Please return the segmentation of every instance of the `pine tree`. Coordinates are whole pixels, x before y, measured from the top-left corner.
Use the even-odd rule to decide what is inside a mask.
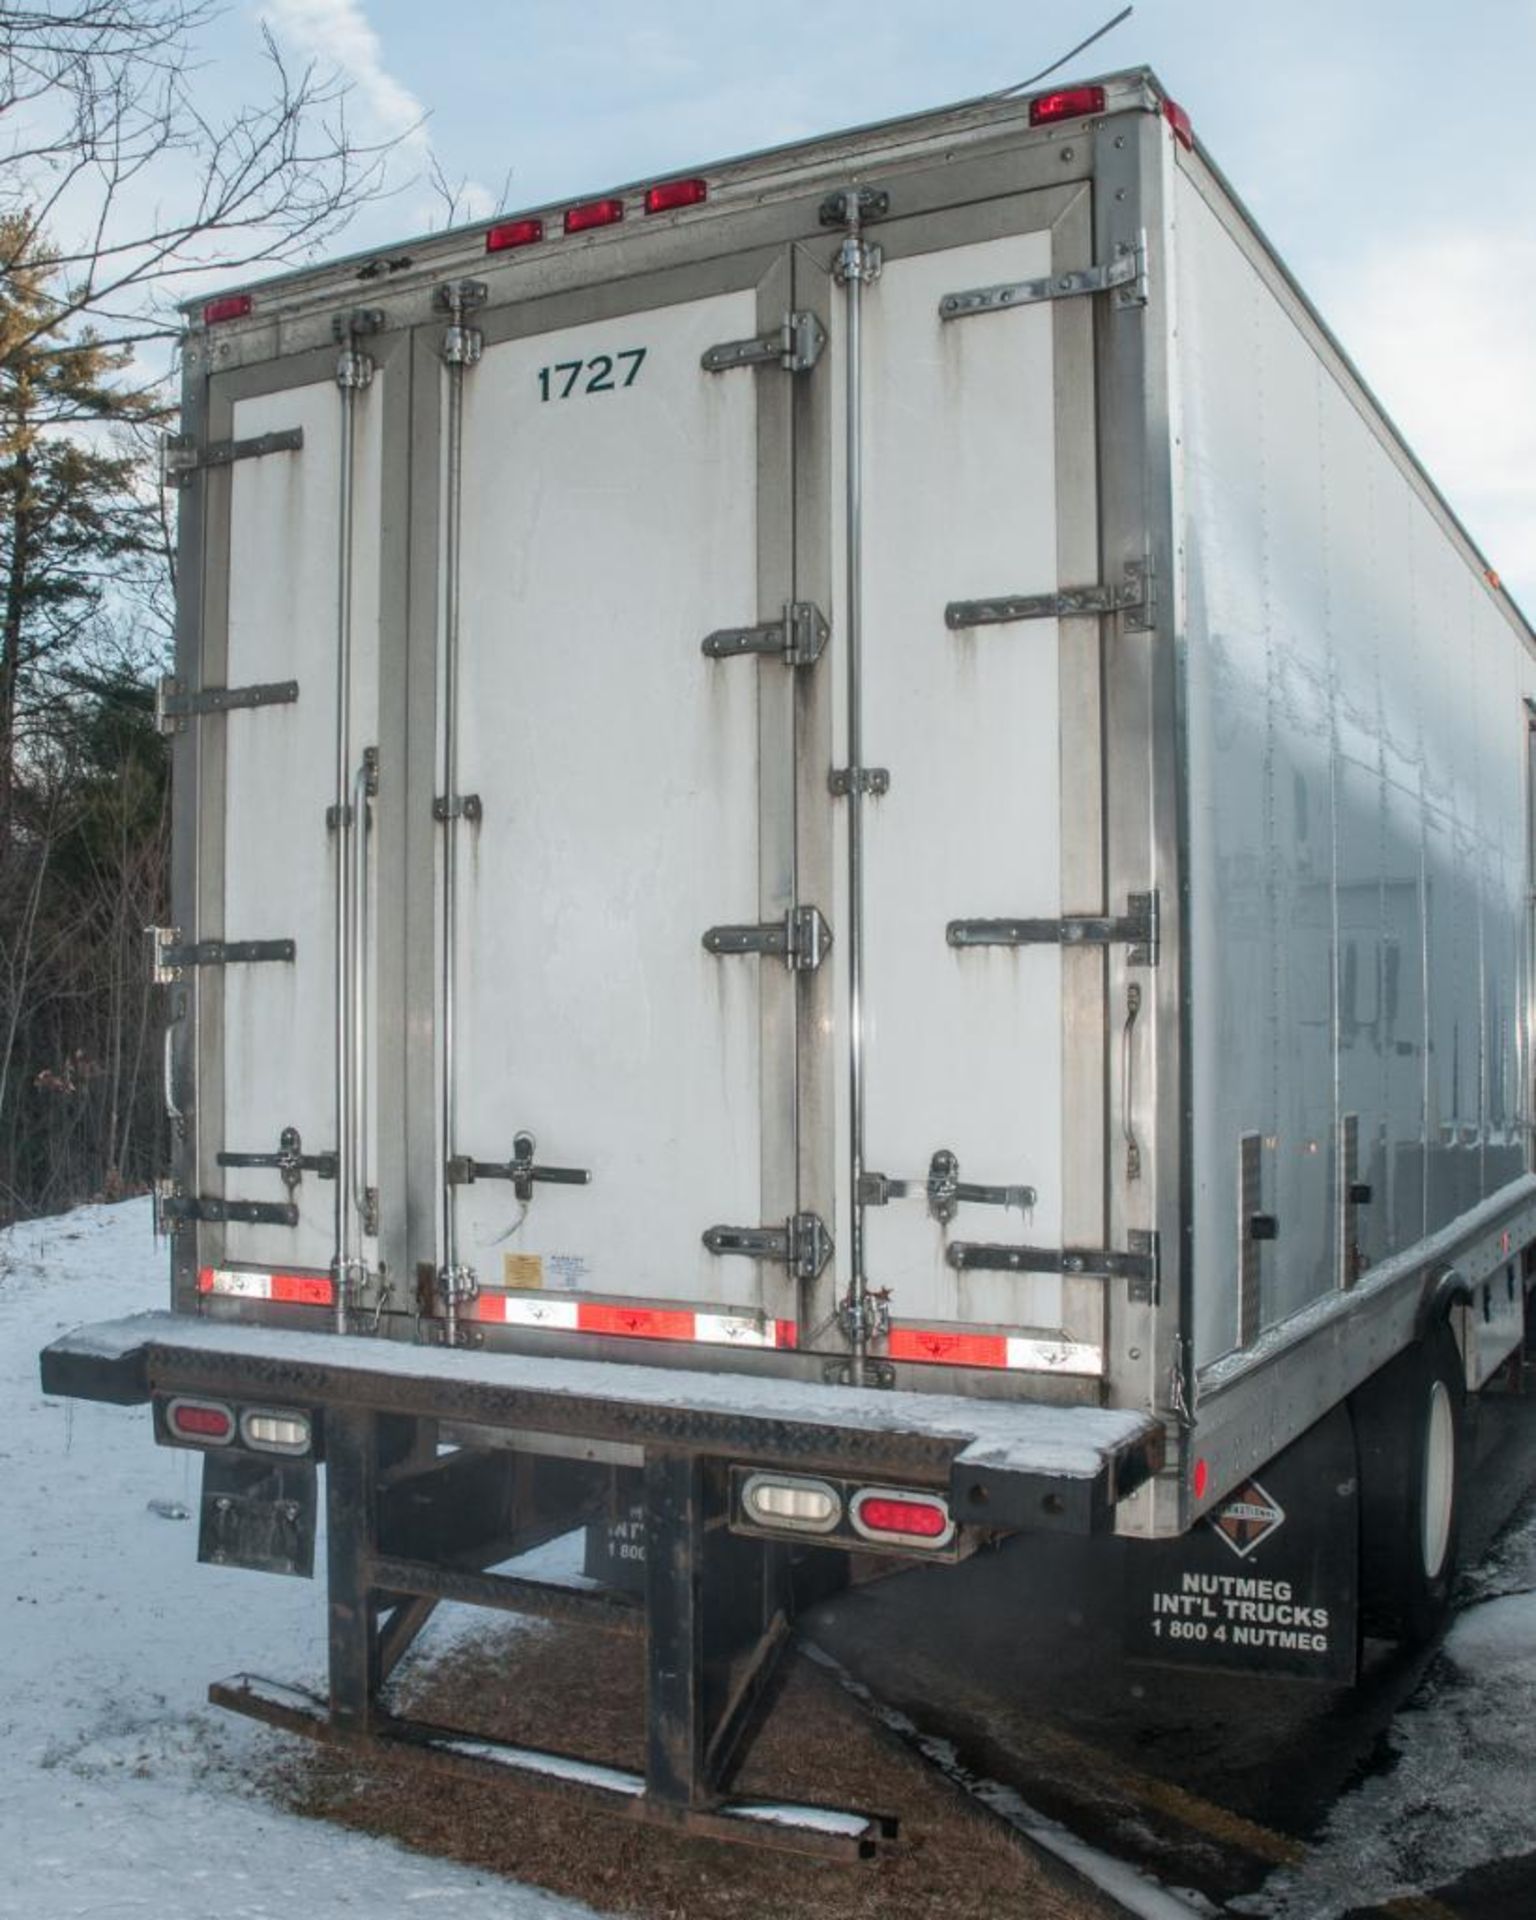
[[[132,380],[130,349],[108,345],[70,320],[71,302],[56,263],[37,244],[19,245],[26,216],[0,220],[0,257],[16,256],[0,286],[0,847],[13,831],[19,769],[36,728],[70,699],[73,674],[103,646],[114,615],[121,621],[132,590],[164,565],[160,507],[142,450],[124,431],[163,418],[164,404],[154,389]]]

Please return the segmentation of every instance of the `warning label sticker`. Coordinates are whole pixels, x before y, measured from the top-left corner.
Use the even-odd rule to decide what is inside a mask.
[[[538,1290],[544,1287],[543,1258],[538,1254],[505,1252],[502,1257],[503,1275],[503,1286],[508,1289],[521,1290]]]
[[[1226,1502],[1207,1516],[1207,1523],[1240,1559],[1245,1559],[1265,1540],[1275,1533],[1284,1523],[1286,1516],[1283,1508],[1265,1490],[1257,1480],[1249,1480]]]

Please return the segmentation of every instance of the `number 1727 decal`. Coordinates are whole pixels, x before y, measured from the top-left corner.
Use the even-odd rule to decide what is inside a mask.
[[[634,385],[646,356],[647,349],[642,347],[620,351],[614,355],[600,354],[588,358],[561,362],[537,370],[541,401],[562,400],[581,394],[596,394],[626,389]],[[614,372],[628,362],[627,372],[617,379]]]

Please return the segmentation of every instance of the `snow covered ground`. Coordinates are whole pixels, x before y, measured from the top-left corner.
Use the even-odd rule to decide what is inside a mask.
[[[272,1809],[247,1784],[256,1749],[279,1737],[206,1706],[206,1684],[240,1666],[313,1685],[323,1674],[323,1593],[319,1584],[195,1565],[198,1458],[152,1444],[147,1411],[45,1400],[38,1384],[37,1350],[71,1325],[165,1304],[165,1252],[153,1245],[147,1201],[83,1210],[0,1233],[0,1916],[5,1920],[84,1920],[89,1917],[219,1920],[341,1920],[341,1916],[466,1915],[478,1920],[575,1920],[587,1907]]]
[[[1353,1908],[1407,1898],[1449,1883],[1477,1866],[1536,1852],[1536,1511],[1532,1508],[1467,1580],[1467,1602],[1413,1700],[1397,1716],[1389,1733],[1390,1762],[1339,1801],[1318,1843],[1303,1863],[1273,1877],[1260,1894],[1238,1906],[1272,1920],[1330,1920]]]

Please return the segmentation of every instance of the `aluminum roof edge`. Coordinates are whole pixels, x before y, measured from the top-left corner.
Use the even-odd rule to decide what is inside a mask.
[[[218,288],[217,298],[242,293],[297,294],[351,275],[388,255],[428,253],[439,266],[464,253],[466,241],[482,242],[470,251],[475,263],[484,259],[482,235],[493,225],[521,219],[557,216],[570,207],[604,197],[631,197],[658,182],[702,172],[724,187],[769,186],[777,175],[813,177],[855,159],[941,143],[956,132],[981,133],[1015,126],[1028,133],[1028,103],[1041,89],[1022,92],[1012,88],[721,159],[682,165],[623,184],[563,195],[541,204],[499,210],[491,215],[444,230],[400,238],[259,279],[234,282]],[[1151,69],[1141,66],[1071,84],[1104,86],[1107,113],[1154,110],[1167,95]],[[688,208],[689,221],[704,221],[733,211],[732,203],[711,202],[706,209]],[[178,311],[197,324],[210,292],[179,303]],[[600,229],[597,236],[615,236],[615,229]]]

